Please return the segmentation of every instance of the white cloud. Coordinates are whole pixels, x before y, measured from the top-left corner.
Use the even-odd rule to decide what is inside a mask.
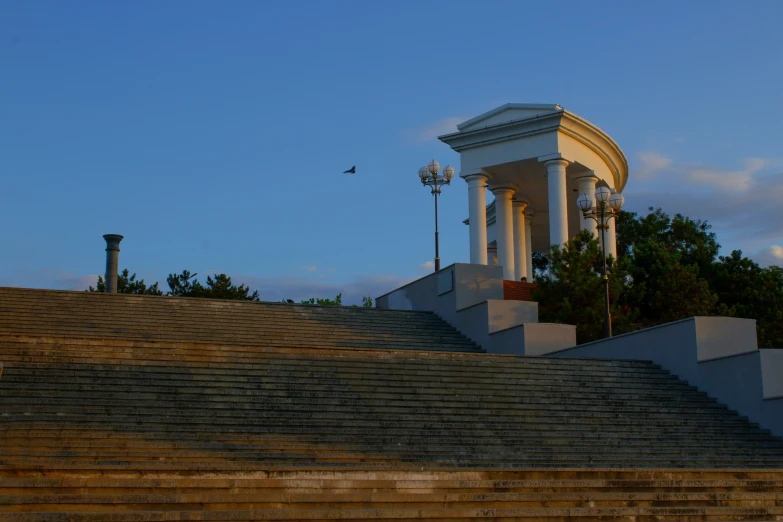
[[[655,174],[669,167],[672,162],[671,158],[662,155],[654,151],[648,151],[637,154],[640,163],[638,168],[634,170],[633,174],[636,179],[642,180],[651,178]]]
[[[754,249],[761,243],[777,242],[783,238],[783,206],[779,203],[783,198],[783,173],[770,172],[771,168],[779,166],[774,160],[752,157],[743,159],[739,168],[729,169],[708,165],[696,165],[678,162],[658,153],[648,153],[644,160],[639,154],[641,177],[634,168],[630,173],[628,186],[624,191],[628,210],[644,212],[647,207],[660,207],[668,213],[680,213],[691,218],[707,220],[713,225],[720,241],[729,243],[733,248]]]
[[[310,272],[316,272],[318,268],[316,267],[318,266],[307,266],[303,267],[305,271]]]
[[[452,133],[457,131],[457,125],[468,119],[461,117],[449,117],[437,121],[425,126],[408,129],[402,132],[410,141],[417,142],[424,142],[432,140],[441,135]]]
[[[75,290],[79,291],[88,289],[89,285],[95,287],[99,276],[98,274],[80,275],[72,272],[52,269],[43,269],[31,271],[20,271],[12,276],[7,276],[0,279],[0,286],[18,287],[27,288],[38,288],[68,290]]]
[[[638,166],[632,170],[630,180],[644,182],[650,181],[661,182],[676,182],[681,186],[683,182],[697,185],[701,187],[725,192],[748,191],[753,184],[755,175],[765,168],[771,165],[771,161],[766,159],[753,157],[745,158],[742,162],[742,168],[731,170],[722,169],[717,167],[682,163],[677,163],[671,158],[656,151],[645,151],[637,154]]]
[[[769,266],[773,265],[783,267],[783,246],[777,245],[772,245],[751,256],[753,260],[760,264],[762,266]]]
[[[753,176],[768,165],[769,161],[759,158],[747,158],[743,160],[744,168],[737,170],[727,171],[711,168],[694,168],[686,171],[689,180],[725,192],[746,191],[750,189],[754,181]]]
[[[434,269],[434,261],[431,260],[419,265],[419,270],[424,271],[433,271]]]

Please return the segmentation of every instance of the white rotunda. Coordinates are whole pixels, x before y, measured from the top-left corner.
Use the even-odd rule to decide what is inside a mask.
[[[519,281],[523,276],[532,281],[532,251],[548,252],[550,245],[561,245],[583,228],[597,233],[596,222],[583,217],[575,202],[582,193],[593,199],[597,185],[603,185],[620,194],[627,183],[628,171],[627,161],[619,146],[605,133],[594,125],[558,105],[510,103],[487,112],[458,125],[458,132],[438,137],[460,154],[460,175],[469,185],[470,264],[498,264],[503,266],[504,279]],[[606,254],[616,256],[615,221],[609,220],[606,235]],[[495,195],[495,201],[487,208],[485,187]]]

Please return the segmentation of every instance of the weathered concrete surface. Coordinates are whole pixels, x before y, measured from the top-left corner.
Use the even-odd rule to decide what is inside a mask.
[[[0,383],[0,517],[1,521],[330,520],[577,519],[771,519],[783,516],[783,443],[650,362],[604,361],[494,355],[477,352],[473,344],[430,313],[257,304],[0,289],[0,357],[6,368]]]
[[[442,520],[487,519],[557,521],[577,519],[626,520],[638,519],[700,520],[707,519],[774,520],[783,515],[783,472],[684,470],[637,471],[599,470],[553,470],[487,471],[416,471],[396,470],[384,472],[348,471],[288,471],[245,473],[228,472],[190,476],[169,473],[151,477],[81,477],[57,476],[42,478],[34,476],[3,479],[0,497],[0,518],[16,522],[77,520],[84,521],[243,520],[315,520],[338,519],[365,520]]]
[[[576,342],[576,326],[551,323],[535,323],[527,323],[508,329],[496,332],[491,336],[488,352],[492,353],[534,356],[543,355],[574,346]]]
[[[204,299],[196,299],[8,288],[0,288],[0,332],[38,336],[96,339],[125,339],[232,344],[256,344],[279,347],[364,348],[438,350],[479,352],[480,348],[432,313],[405,311],[382,311],[372,308],[346,307],[329,307],[275,303],[259,303]]]
[[[525,355],[537,355],[576,345],[575,327],[570,325],[538,325],[538,304],[534,302],[510,301],[504,299],[502,267],[470,264],[454,264],[377,298],[376,305],[379,309],[396,310],[420,310],[433,312],[490,353]],[[451,286],[442,284],[445,279],[452,282]]]
[[[550,353],[554,357],[611,359],[616,360],[649,360],[687,381],[777,435],[783,437],[783,399],[775,395],[783,378],[783,359],[770,351],[757,349],[755,320],[718,317],[694,317]]]
[[[463,264],[457,263],[444,268],[440,272],[431,274],[376,298],[376,308],[388,310],[413,310],[433,312],[453,326],[458,327],[457,312],[488,300],[503,300],[502,267],[481,265]],[[449,278],[449,273],[452,283],[452,290],[444,292],[438,288],[438,279]]]

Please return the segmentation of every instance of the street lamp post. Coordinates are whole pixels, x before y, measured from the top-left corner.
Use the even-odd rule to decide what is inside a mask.
[[[440,165],[436,160],[432,160],[428,165],[419,169],[418,174],[423,186],[431,186],[431,192],[434,196],[435,208],[435,248],[434,271],[438,272],[440,268],[438,233],[438,197],[441,192],[440,187],[444,185],[449,185],[455,171],[452,166],[447,166],[443,171],[442,175],[439,175]]]
[[[595,199],[597,203],[597,208],[593,209],[593,199],[586,194],[580,195],[577,200],[577,204],[584,217],[596,221],[601,238],[601,242],[603,253],[603,268],[602,277],[604,285],[604,331],[607,338],[612,336],[609,295],[609,281],[607,273],[606,256],[606,233],[609,220],[617,217],[624,202],[623,196],[618,193],[613,193],[606,187],[601,186],[595,192]]]

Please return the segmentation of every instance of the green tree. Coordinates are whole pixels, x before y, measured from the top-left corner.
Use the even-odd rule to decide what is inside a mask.
[[[760,347],[783,348],[783,269],[776,266],[763,268],[743,255],[741,251],[735,250],[728,256],[720,256],[713,269],[713,285],[719,300],[717,315],[756,319],[757,325],[758,343]]]
[[[621,212],[617,221],[618,256],[627,268],[629,277],[629,287],[623,298],[625,305],[639,310],[639,325],[646,327],[698,315],[712,315],[719,299],[709,283],[713,278],[714,262],[720,247],[707,221],[695,220],[676,213],[672,218],[660,209],[649,208],[649,213],[643,217],[631,212]]]
[[[652,242],[661,244],[669,251],[677,254],[679,261],[683,266],[696,265],[702,277],[707,277],[720,248],[708,222],[689,218],[677,213],[671,218],[659,208],[655,209],[650,206],[648,215],[640,217],[637,213],[622,211],[618,217],[616,225],[618,257],[628,256],[632,258],[636,255],[635,246]]]
[[[602,253],[597,240],[589,231],[582,231],[562,247],[554,245],[549,255],[549,270],[551,275],[537,275],[538,289],[534,291],[534,297],[538,301],[540,321],[577,325],[577,342],[582,343],[602,338],[604,333],[604,283],[602,277],[603,262]],[[607,271],[611,295],[610,310],[613,320],[613,329],[615,333],[623,333],[634,329],[634,322],[637,315],[636,310],[626,305],[623,300],[627,282],[627,273],[625,267],[609,258]]]
[[[342,306],[342,294],[338,293],[334,299],[323,298],[311,298],[307,300],[302,300],[301,304],[315,305],[326,306]]]
[[[544,275],[548,273],[549,259],[545,255],[539,252],[532,252],[532,260],[533,272],[534,276],[539,275]]]
[[[149,286],[146,285],[143,279],[137,280],[135,274],[130,274],[128,269],[124,269],[118,276],[117,283],[117,293],[128,294],[139,294],[160,296],[164,294],[158,287],[159,283],[157,282]],[[89,286],[87,292],[106,292],[106,287],[105,282],[102,276],[98,276],[96,287]]]
[[[217,274],[213,277],[207,276],[206,285],[202,285],[196,278],[197,274],[184,270],[181,274],[171,274],[166,278],[170,289],[167,295],[179,297],[188,297],[235,300],[252,301],[256,302],[260,301],[257,291],[250,293],[250,288],[244,285],[235,285],[227,274]]]
[[[302,300],[300,304],[326,306],[342,306],[342,295],[340,292],[334,299],[322,298],[311,298],[306,300]],[[362,298],[362,307],[373,307],[373,301],[371,297],[367,296]],[[285,299],[281,301],[284,303],[292,304],[294,300]],[[352,305],[355,307],[358,305]]]
[[[646,242],[635,244],[632,258],[624,260],[629,272],[629,289],[623,297],[624,304],[639,309],[640,325],[646,327],[694,316],[712,315],[719,298],[711,289],[707,280],[701,277],[698,265],[694,264],[686,265],[681,262],[683,255],[669,244],[649,238]]]

